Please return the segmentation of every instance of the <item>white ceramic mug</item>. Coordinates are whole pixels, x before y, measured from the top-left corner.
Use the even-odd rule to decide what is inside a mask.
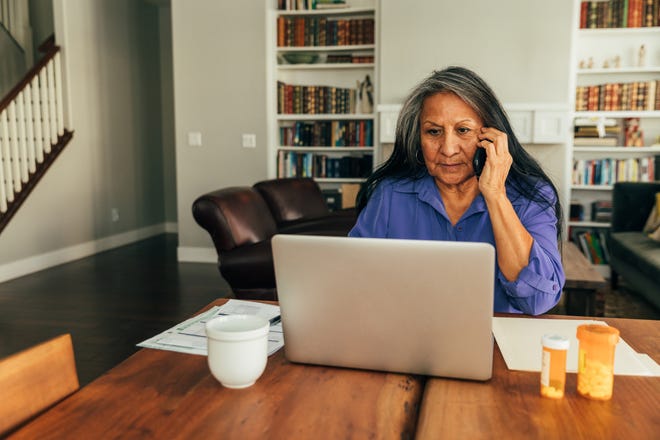
[[[253,315],[227,315],[214,318],[206,322],[206,330],[208,345],[208,364],[212,374],[222,385],[228,388],[246,388],[255,383],[265,369],[267,361],[267,352],[268,336],[270,324],[268,320],[262,317]]]

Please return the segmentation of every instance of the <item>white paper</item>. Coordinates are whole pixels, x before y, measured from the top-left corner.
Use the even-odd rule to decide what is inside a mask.
[[[207,311],[185,321],[161,333],[138,344],[141,347],[165,350],[207,356],[207,343],[205,329],[206,322],[216,316],[238,314],[248,314],[261,316],[269,320],[279,319],[280,311],[279,306],[248,301],[231,299],[221,306],[215,306]],[[284,345],[284,341],[281,321],[271,325],[268,337],[268,355],[275,353]]]
[[[570,342],[570,347],[567,354],[567,372],[577,373],[578,343],[576,335],[577,327],[582,324],[593,324],[608,325],[604,322],[592,320],[543,319],[493,317],[493,333],[509,369],[514,370],[541,372],[541,342],[543,334],[557,334],[568,338]],[[647,356],[645,357],[636,352],[621,338],[615,350],[614,375],[651,376],[658,376],[658,368],[654,361]],[[655,363],[655,369],[650,365],[648,361]]]

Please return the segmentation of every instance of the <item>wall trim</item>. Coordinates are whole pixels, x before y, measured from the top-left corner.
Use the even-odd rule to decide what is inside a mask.
[[[214,247],[193,247],[179,246],[177,249],[177,260],[180,262],[209,263],[218,264],[218,256]]]
[[[168,232],[170,228],[177,229],[176,223],[162,223],[106,237],[53,251],[0,265],[0,282],[6,281],[36,272],[93,255],[108,250],[136,242],[150,237]]]

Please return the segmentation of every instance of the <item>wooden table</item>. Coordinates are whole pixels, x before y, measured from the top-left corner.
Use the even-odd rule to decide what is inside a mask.
[[[566,311],[569,315],[603,316],[604,312],[604,300],[606,291],[608,284],[604,277],[597,271],[589,261],[576,246],[573,242],[564,242],[562,260],[566,278],[564,288]]]
[[[568,374],[566,396],[558,401],[539,396],[539,373],[508,371],[497,346],[494,353],[493,379],[485,382],[444,379],[358,370],[292,364],[285,360],[282,350],[270,357],[264,375],[250,388],[243,390],[224,389],[210,374],[204,357],[157,350],[143,349],[15,433],[12,438],[238,438],[377,438],[464,439],[481,438],[656,438],[660,430],[660,378],[616,376],[612,401],[592,401],[576,395],[576,374]],[[635,349],[660,361],[660,321],[604,319],[621,331],[621,336]]]
[[[660,438],[660,377],[646,377],[615,376],[613,398],[608,401],[595,401],[579,396],[576,390],[576,373],[567,374],[565,397],[559,400],[543,398],[539,395],[539,373],[508,371],[500,351],[496,348],[494,358],[493,378],[488,382],[483,383],[432,378],[427,381],[418,423],[417,438],[426,439],[470,439],[474,438],[531,439],[653,439]],[[660,321],[647,320],[609,319],[601,319],[620,330],[621,337],[636,351],[650,355],[656,362],[660,362]],[[562,315],[554,318],[568,318]]]
[[[233,390],[222,387],[210,374],[205,357],[151,349],[142,349],[125,361],[16,432],[12,438],[85,438],[94,439],[117,438],[155,438],[159,439],[222,438],[248,439],[253,438],[357,438],[400,439],[413,437],[425,379],[420,376],[303,365],[288,363],[281,350],[269,357],[266,371],[254,386],[243,390]],[[218,300],[210,305],[220,305],[227,300]]]

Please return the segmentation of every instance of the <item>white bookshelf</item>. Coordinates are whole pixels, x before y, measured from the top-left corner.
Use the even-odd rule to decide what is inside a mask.
[[[267,99],[268,161],[267,165],[269,178],[288,177],[287,168],[277,164],[284,156],[289,157],[301,155],[334,159],[348,157],[369,161],[372,169],[378,162],[380,153],[376,112],[379,82],[378,67],[379,16],[378,12],[379,0],[351,0],[346,8],[315,10],[278,10],[276,1],[266,1],[267,57]],[[278,113],[278,82],[300,86],[324,86],[351,89],[358,89],[358,84],[368,75],[371,79],[373,104],[370,113],[362,112],[359,99],[354,113],[328,114]],[[278,46],[278,19],[283,17],[288,19],[323,18],[329,21],[338,20],[350,20],[368,18],[374,20],[374,44],[303,46]],[[302,124],[329,123],[334,122],[345,125],[352,121],[367,121],[371,126],[371,142],[345,146],[319,145],[291,145],[282,138],[281,129]],[[345,183],[358,183],[364,181],[364,177],[348,175],[330,177],[315,173],[314,178],[324,188],[336,189]],[[328,55],[373,56],[373,62],[328,62]],[[310,54],[316,58],[310,63],[292,63],[283,57],[288,54]],[[298,169],[297,176],[304,175]]]
[[[660,27],[634,28],[578,29],[573,32],[572,65],[573,78],[572,83],[574,91],[578,87],[614,83],[646,82],[660,80]],[[640,129],[643,130],[643,147],[605,146],[590,145],[586,146],[578,146],[571,144],[569,170],[573,170],[577,161],[607,159],[620,160],[649,158],[660,155],[660,109],[648,109],[637,111],[573,111],[572,116],[573,123],[578,119],[592,119],[596,125],[599,121],[614,120],[623,127],[623,121],[627,118],[640,118]],[[607,229],[611,226],[609,222],[591,221],[591,203],[600,200],[611,200],[612,184],[585,184],[574,179],[575,173],[568,172],[571,177],[569,197],[571,201],[580,203],[583,207],[583,220],[568,220],[568,227]],[[575,6],[574,26],[579,26],[580,1],[574,0]],[[609,265],[594,265],[604,275],[609,275]],[[644,62],[640,66],[639,49],[642,44],[645,48]]]

